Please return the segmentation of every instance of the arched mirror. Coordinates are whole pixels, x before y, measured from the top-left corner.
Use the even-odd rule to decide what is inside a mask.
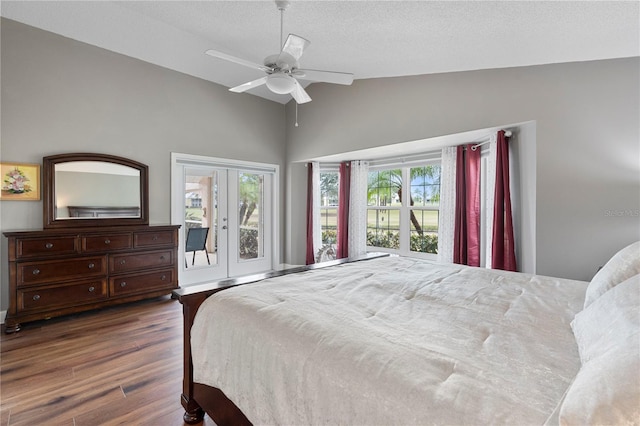
[[[92,226],[148,225],[148,166],[129,159],[110,155],[89,153],[72,153],[43,157],[43,168],[44,228],[55,228]]]

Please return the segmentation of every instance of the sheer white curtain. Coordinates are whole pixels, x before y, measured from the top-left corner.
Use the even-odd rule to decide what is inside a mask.
[[[348,248],[349,258],[366,254],[366,234],[367,200],[368,176],[369,163],[366,161],[352,161],[350,165],[351,169],[350,186],[349,215],[349,225]]]
[[[492,262],[493,221],[494,215],[494,204],[496,180],[496,168],[497,140],[496,135],[491,135],[489,143],[489,152],[487,160],[486,181],[486,193],[484,194],[483,201],[485,205],[486,213],[486,222],[484,240],[484,247],[485,257],[483,261],[486,268],[491,268]]]
[[[438,228],[438,262],[453,263],[455,218],[455,202],[456,196],[455,192],[456,164],[456,146],[452,147],[446,147],[442,149],[441,170],[440,193],[439,221]]]
[[[319,162],[312,162],[312,175],[313,195],[312,204],[313,214],[312,218],[313,236],[313,244],[315,256],[317,256],[319,251],[322,247],[321,215],[321,201],[320,178],[320,166]]]

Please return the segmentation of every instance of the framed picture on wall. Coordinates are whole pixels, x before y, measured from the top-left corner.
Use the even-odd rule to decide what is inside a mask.
[[[41,196],[40,173],[40,164],[13,163],[3,162],[0,165],[0,201],[16,200],[27,201],[40,200]]]

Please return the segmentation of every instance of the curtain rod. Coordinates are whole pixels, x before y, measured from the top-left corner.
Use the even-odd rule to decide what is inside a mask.
[[[491,139],[488,140],[474,145],[470,148],[474,151],[478,149],[477,148],[490,142],[491,142]],[[505,136],[507,137],[511,137],[513,133],[512,132],[511,130],[505,130]]]

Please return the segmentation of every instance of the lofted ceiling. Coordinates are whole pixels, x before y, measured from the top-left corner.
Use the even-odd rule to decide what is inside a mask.
[[[315,1],[293,0],[284,15],[284,34],[293,33],[309,39],[311,43],[300,61],[302,68],[354,73],[356,79],[376,78],[640,56],[640,1]],[[216,49],[260,64],[266,56],[280,52],[280,13],[272,1],[11,1],[3,0],[0,5],[1,16],[229,87],[262,77],[262,72],[205,55],[205,49]],[[274,95],[263,86],[246,92],[281,103],[290,101],[289,95]]]

